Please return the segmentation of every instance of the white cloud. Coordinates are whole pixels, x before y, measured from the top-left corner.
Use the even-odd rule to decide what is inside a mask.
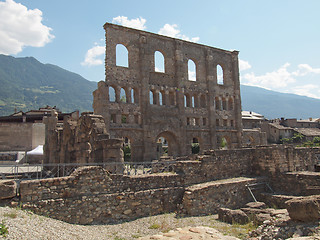
[[[243,71],[247,70],[251,68],[251,66],[248,61],[246,61],[239,59],[239,71]]]
[[[293,78],[293,74],[288,71],[287,68],[291,65],[288,63],[286,63],[277,70],[272,72],[270,72],[260,76],[256,76],[253,72],[245,74],[241,79],[242,83],[248,85],[261,87],[269,89],[274,89],[286,87],[289,84],[296,82],[295,78]]]
[[[42,47],[46,44],[50,42],[54,37],[51,33],[52,29],[42,24],[42,13],[39,9],[29,10],[23,4],[17,3],[12,0],[7,0],[4,2],[0,2],[0,46],[0,53],[5,54],[16,54],[22,51],[23,47],[27,46],[38,47]]]
[[[159,30],[158,34],[159,34],[175,38],[180,38],[184,40],[193,42],[197,42],[201,39],[198,37],[189,38],[188,36],[181,34],[177,24],[166,24]]]
[[[145,19],[141,17],[134,19],[128,20],[128,18],[124,16],[120,16],[113,18],[112,23],[121,25],[127,27],[129,27],[137,29],[142,30],[146,29],[145,22],[146,24],[146,19]]]
[[[292,89],[292,93],[298,94],[299,95],[306,96],[314,98],[320,98],[319,94],[320,92],[320,87],[316,85],[312,84],[309,84],[301,86],[297,86],[293,88]],[[315,92],[319,93],[317,94],[313,93]]]
[[[319,74],[320,74],[320,68],[312,68],[310,65],[306,64],[299,64],[298,66],[298,70],[294,72],[293,71],[293,75],[298,76],[304,76],[310,73]]]
[[[89,66],[102,65],[103,63],[103,58],[100,57],[103,56],[105,52],[105,47],[103,46],[95,46],[93,47],[87,51],[85,58],[85,60],[80,64],[84,66],[86,65]]]

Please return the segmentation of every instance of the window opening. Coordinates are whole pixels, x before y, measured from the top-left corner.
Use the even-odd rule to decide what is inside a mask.
[[[116,49],[116,66],[127,67],[128,67],[128,52],[127,48],[123,45],[121,44],[117,44]]]
[[[163,102],[163,96],[162,92],[159,92],[159,105],[164,105]]]
[[[121,123],[128,123],[128,115],[124,114],[122,114],[121,117]]]
[[[109,89],[109,101],[111,102],[115,102],[116,100],[116,93],[114,88],[110,86]]]
[[[193,138],[191,142],[191,148],[192,154],[198,154],[200,151],[200,146],[198,138]]]
[[[126,103],[127,102],[126,93],[125,89],[123,88],[121,88],[120,93],[120,102]]]
[[[111,121],[112,123],[116,123],[116,114],[111,114]]]
[[[160,51],[156,51],[154,55],[155,67],[155,72],[160,72],[164,73],[165,71],[165,60],[163,55]]]
[[[193,60],[189,59],[188,62],[188,80],[191,81],[196,81],[196,65]]]
[[[134,91],[135,93],[134,89],[131,89],[130,93],[131,97],[131,103],[135,103],[135,96],[133,95],[135,95]]]
[[[127,137],[125,137],[124,140],[123,152],[124,154],[124,161],[130,162],[131,160],[131,143],[129,138]]]
[[[167,139],[163,137],[159,137],[157,141],[157,151],[158,159],[162,156],[168,156],[168,143]]]
[[[219,65],[217,65],[217,83],[221,85],[225,84],[224,83],[224,77],[223,68]]]
[[[149,102],[150,104],[154,104],[154,92],[150,90],[149,93]]]

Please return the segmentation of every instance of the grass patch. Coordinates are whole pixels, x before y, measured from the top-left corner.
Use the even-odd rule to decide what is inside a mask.
[[[247,239],[248,237],[249,232],[250,232],[256,229],[258,226],[252,222],[250,222],[248,223],[243,225],[237,224],[228,224],[221,226],[216,226],[218,225],[210,226],[216,229],[222,233],[226,235],[229,235],[234,236],[241,239]]]
[[[126,239],[118,237],[119,236],[115,236],[114,240],[126,240]]]
[[[149,229],[159,229],[160,228],[160,224],[157,224],[155,223],[151,225],[150,224]]]
[[[130,236],[133,238],[137,238],[142,237],[142,236],[138,234],[134,234]]]
[[[0,236],[6,237],[8,233],[8,229],[3,220],[0,224]]]
[[[5,214],[2,216],[6,217],[11,218],[16,218],[17,216],[17,212],[16,211],[12,211],[9,213],[3,213]]]

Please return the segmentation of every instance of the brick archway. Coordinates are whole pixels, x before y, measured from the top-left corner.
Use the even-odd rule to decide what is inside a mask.
[[[167,152],[168,156],[173,156],[175,157],[180,155],[180,147],[178,143],[177,138],[172,132],[168,131],[164,131],[159,134],[158,135],[155,140],[157,144],[157,152],[159,152],[159,149],[158,149],[160,145],[159,140],[161,138],[165,139],[166,141],[165,146],[167,143],[167,147],[168,151]]]

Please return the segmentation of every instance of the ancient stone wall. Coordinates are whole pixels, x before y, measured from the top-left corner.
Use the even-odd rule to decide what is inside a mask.
[[[282,174],[276,178],[277,177],[275,177],[269,180],[271,181],[275,191],[295,196],[299,196],[304,195],[302,196],[315,195],[320,194],[320,172],[300,171],[298,172],[290,172]],[[278,180],[281,179],[281,181]]]
[[[255,175],[269,176],[276,176],[282,173],[296,171],[314,171],[318,160],[317,155],[320,155],[320,148],[296,148],[292,146],[278,145],[274,145],[272,146],[258,147],[254,149],[253,156],[252,168]]]
[[[106,34],[106,81],[98,83],[98,88],[94,93],[94,112],[103,116],[108,124],[107,129],[112,137],[126,138],[130,140],[132,161],[147,161],[158,159],[160,151],[157,144],[159,138],[164,138],[168,146],[168,154],[172,156],[183,156],[191,154],[191,142],[199,142],[201,151],[208,149],[214,149],[226,144],[229,148],[240,147],[242,127],[241,114],[241,106],[238,61],[238,51],[227,51],[194,43],[106,23],[104,27]],[[123,66],[117,62],[121,58],[116,51],[121,47],[125,49],[128,64]],[[160,54],[163,58],[163,71],[156,68],[156,54]],[[195,66],[194,74],[195,78],[191,77],[191,69],[188,64],[192,62]],[[221,75],[217,69],[222,69]]]
[[[73,118],[70,116],[65,117],[63,124],[58,123],[57,114],[52,113],[50,117],[45,117],[44,120],[46,127],[46,134],[44,150],[44,155],[45,163],[101,163],[106,162],[119,163],[123,163],[123,153],[122,148],[124,142],[120,139],[110,139],[109,134],[107,133],[105,121],[102,116],[89,113],[82,113],[81,118]],[[121,168],[116,169],[121,172]]]
[[[218,209],[222,207],[226,207],[234,209],[239,208],[243,206],[247,203],[254,200],[246,187],[247,184],[251,184],[259,182],[259,179],[242,177],[240,178],[236,178],[205,183],[194,185],[185,189],[185,194],[183,195],[183,199],[182,203],[184,211],[189,215],[200,215],[213,214],[217,213]]]
[[[23,207],[45,215],[69,222],[86,224],[102,222],[110,222],[118,220],[127,220],[167,212],[182,210],[190,214],[202,214],[208,211],[215,213],[217,208],[221,206],[230,208],[239,207],[247,201],[252,200],[245,185],[256,181],[269,182],[275,190],[289,191],[299,194],[307,194],[319,191],[319,174],[286,173],[292,169],[313,170],[318,160],[319,148],[295,148],[288,146],[271,146],[245,149],[223,150],[216,150],[208,151],[203,155],[182,158],[178,158],[172,169],[172,173],[131,176],[108,173],[105,168],[95,166],[80,168],[68,177],[23,181],[18,187],[13,183],[6,183],[1,185],[3,199],[9,199],[13,197],[12,193],[17,189]],[[267,176],[262,180],[256,176]]]

